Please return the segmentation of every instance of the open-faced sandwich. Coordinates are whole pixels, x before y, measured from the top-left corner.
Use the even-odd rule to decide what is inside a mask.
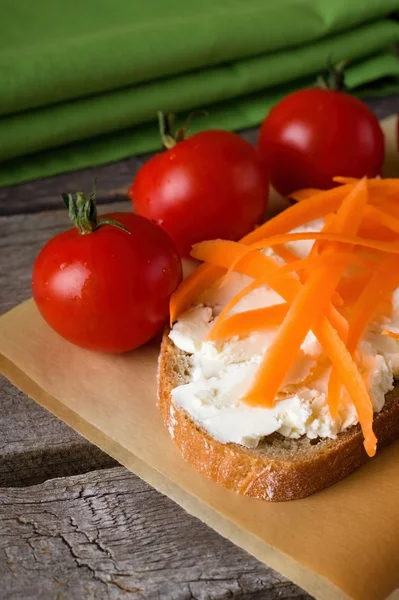
[[[171,299],[171,329],[164,334],[159,365],[159,405],[169,432],[182,455],[193,467],[216,482],[239,493],[265,500],[281,501],[304,497],[343,478],[399,436],[399,393],[394,382],[399,373],[399,190],[397,180],[336,178],[340,185],[328,191],[304,190],[293,195],[296,203],[237,242],[218,240],[195,244],[191,256],[204,262],[180,286]]]

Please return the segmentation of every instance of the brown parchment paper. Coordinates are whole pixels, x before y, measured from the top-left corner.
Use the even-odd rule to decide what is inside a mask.
[[[0,369],[16,386],[152,485],[219,532],[292,580],[321,600],[378,600],[398,598],[399,578],[399,442],[392,445],[347,479],[326,490],[300,501],[273,504],[239,496],[216,485],[196,473],[181,459],[163,426],[156,407],[156,370],[159,345],[155,342],[123,356],[111,356],[94,353],[75,347],[62,339],[46,326],[31,299],[0,318]],[[393,145],[393,122],[391,118],[383,125],[388,132],[388,144]],[[281,205],[275,196],[271,209],[274,213]],[[394,164],[392,151],[388,159]],[[386,174],[394,174],[391,167]]]

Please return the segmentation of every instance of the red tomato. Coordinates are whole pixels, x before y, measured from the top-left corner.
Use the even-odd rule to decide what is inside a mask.
[[[264,121],[261,128],[258,143],[260,154],[270,175],[271,183],[280,194],[286,195],[296,190],[309,187],[327,189],[335,186],[332,180],[333,176],[374,177],[380,174],[384,156],[384,137],[378,120],[368,107],[359,100],[343,92],[314,88],[291,93],[274,107]]]
[[[181,280],[181,261],[171,239],[162,229],[140,216],[128,213],[112,213],[101,218],[113,219],[128,229],[130,234],[115,226],[104,224],[90,233],[82,234],[75,228],[55,236],[43,247],[34,264],[32,285],[34,299],[44,319],[59,334],[71,342],[85,348],[106,352],[119,353],[138,347],[154,336],[167,323],[169,298]]]
[[[194,135],[161,154],[157,154],[141,167],[129,191],[136,212],[154,221],[168,232],[182,255],[188,255],[194,243],[208,239],[220,238],[238,240],[263,220],[268,201],[268,180],[263,171],[256,149],[238,135],[224,131],[210,130]]]

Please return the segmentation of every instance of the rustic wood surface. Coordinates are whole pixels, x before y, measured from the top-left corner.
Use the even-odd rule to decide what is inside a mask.
[[[0,600],[51,600],[147,598],[219,600],[223,598],[278,599],[310,599],[307,594],[220,536],[144,483],[14,388],[3,377],[0,386]],[[104,166],[0,189],[0,314],[29,297],[31,265],[40,248],[49,237],[68,226],[67,216],[61,206],[60,193],[67,190],[90,190],[94,176],[98,177],[100,204],[111,204],[113,210],[128,208],[125,192],[134,174],[146,157],[137,157]],[[399,111],[399,96],[372,100],[368,103],[380,118]],[[252,142],[256,137],[256,130],[250,130],[242,134]]]
[[[8,598],[40,599],[51,598],[59,600],[69,598],[79,599],[160,598],[170,600],[234,598],[304,599],[305,595],[296,587],[220,536],[198,520],[184,513],[178,505],[155,491],[121,466],[82,475],[48,481],[41,485],[20,489],[9,488],[2,491],[0,507],[0,571],[3,590],[7,590]]]

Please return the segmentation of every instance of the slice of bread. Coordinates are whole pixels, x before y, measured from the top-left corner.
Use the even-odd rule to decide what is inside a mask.
[[[255,450],[235,444],[219,442],[193,421],[187,413],[173,404],[170,390],[190,380],[191,357],[176,347],[165,332],[162,341],[158,372],[159,404],[165,425],[184,459],[200,472],[215,482],[238,493],[264,500],[283,501],[302,498],[333,484],[350,474],[369,459],[363,447],[363,437],[359,424],[342,433],[335,439],[310,440],[306,437],[296,440],[285,438],[279,434],[274,434],[264,439]],[[386,403],[382,411],[374,416],[374,430],[378,440],[378,450],[399,438],[399,383],[386,397]]]

